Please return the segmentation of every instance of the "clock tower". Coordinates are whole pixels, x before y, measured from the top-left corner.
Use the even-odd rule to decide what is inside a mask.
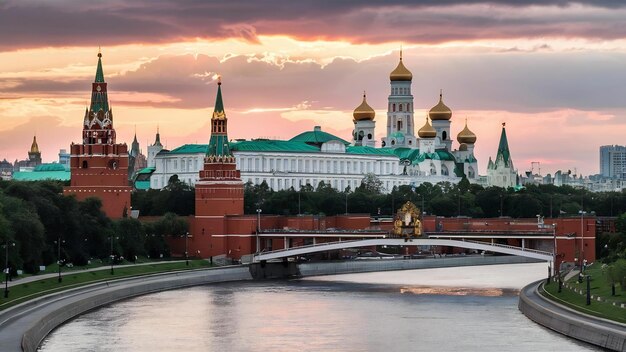
[[[104,79],[102,64],[102,54],[98,52],[98,61],[95,79],[92,85],[91,101],[90,106],[85,112],[83,123],[82,142],[78,144],[72,143],[70,147],[70,165],[71,177],[70,186],[64,189],[64,195],[75,195],[79,201],[91,197],[99,198],[102,202],[102,207],[107,216],[114,218],[125,217],[130,211],[130,200],[131,188],[128,181],[128,163],[129,159],[127,145],[116,143],[116,132],[113,126],[113,119],[112,110],[109,106],[107,92],[107,84]]]

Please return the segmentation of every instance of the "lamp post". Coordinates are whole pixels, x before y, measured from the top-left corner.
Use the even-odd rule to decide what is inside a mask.
[[[501,194],[499,195],[500,199],[500,212],[499,210],[500,214],[500,218],[501,217],[505,216],[503,214],[503,194]]]
[[[61,263],[62,265],[60,254],[61,256],[61,250],[60,252],[61,244],[62,243],[66,242],[64,240],[62,241],[60,237],[60,235],[55,243],[57,244],[57,254],[58,274],[58,282],[60,283],[62,282],[61,269]]]
[[[258,208],[256,209],[257,215],[257,229],[255,241],[255,253],[258,253],[259,251],[260,244],[259,241],[259,234],[261,230],[260,214],[262,213],[262,209]]]
[[[8,252],[9,246],[15,246],[15,242],[11,242],[7,241],[4,246],[5,248],[5,284],[4,297],[7,298],[9,297],[8,283],[9,279],[10,272],[8,262]]]
[[[345,195],[345,215],[349,214],[348,213],[348,193],[346,190]]]
[[[557,247],[556,230],[556,226],[558,226],[554,223],[552,224],[553,236],[553,241],[554,239],[553,248],[553,276],[557,274]]]
[[[584,216],[586,212],[582,210],[580,211],[581,217],[581,249],[580,253],[581,253],[579,260],[579,264],[581,269],[581,272],[585,272],[583,266],[585,254],[584,253]]]
[[[185,235],[185,254],[186,266],[189,266],[188,253],[188,240],[189,232],[186,232]]]
[[[114,275],[114,260],[113,243],[114,237],[112,234],[110,237],[110,266],[111,264],[110,270],[110,274],[113,275]]]

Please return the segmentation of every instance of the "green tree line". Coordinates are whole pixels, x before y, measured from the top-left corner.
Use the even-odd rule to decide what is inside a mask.
[[[84,265],[93,260],[111,260],[112,253],[117,261],[123,258],[131,261],[136,256],[169,257],[169,251],[164,236],[181,235],[187,231],[187,223],[174,214],[168,214],[154,222],[142,223],[135,219],[126,218],[116,221],[111,220],[102,212],[100,199],[89,198],[82,202],[62,194],[62,183],[50,181],[34,182],[0,181],[0,247],[0,264],[4,268],[7,244],[9,265],[13,275],[18,268],[28,273],[37,273],[41,265],[46,266],[57,262],[59,255],[62,264]]]

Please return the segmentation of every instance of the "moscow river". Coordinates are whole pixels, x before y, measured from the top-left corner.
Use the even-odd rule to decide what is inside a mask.
[[[278,351],[569,351],[601,350],[575,341],[535,324],[517,310],[518,290],[526,284],[547,275],[547,263],[430,269],[342,275],[309,278],[302,280],[225,283],[156,293],[116,303],[78,317],[54,331],[43,343],[41,351]]]

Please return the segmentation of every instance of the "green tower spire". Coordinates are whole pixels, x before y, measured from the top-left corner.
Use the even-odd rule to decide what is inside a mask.
[[[92,94],[90,108],[90,113],[96,113],[102,109],[105,113],[109,111],[108,97],[107,92],[107,84],[104,79],[102,64],[102,55],[99,50],[98,55],[98,60],[96,73],[95,80],[92,84]]]
[[[102,55],[99,48],[98,57],[98,61],[96,74],[94,83],[95,82],[98,83],[104,83],[104,77],[101,59]]]
[[[505,123],[503,123],[502,125],[502,129],[496,160],[496,164],[499,159],[503,159],[502,160],[507,167],[512,167],[511,162],[510,156],[510,152],[507,139],[505,127]]]
[[[227,120],[224,109],[221,90],[221,76],[218,80],[218,87],[215,106],[211,121],[211,136],[207,152],[207,156],[232,156],[229,146],[227,131]]]

